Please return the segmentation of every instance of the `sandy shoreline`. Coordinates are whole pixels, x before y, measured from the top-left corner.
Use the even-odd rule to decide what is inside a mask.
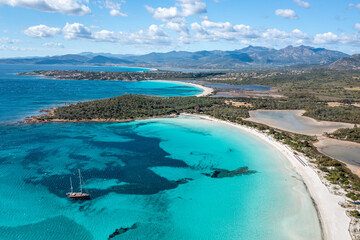
[[[307,187],[309,193],[313,199],[316,207],[318,211],[324,234],[324,239],[331,240],[348,240],[352,239],[349,232],[350,220],[346,213],[346,209],[340,206],[338,202],[344,202],[346,199],[340,196],[332,194],[322,181],[316,172],[317,170],[309,166],[309,161],[299,153],[301,160],[307,163],[304,167],[294,155],[291,149],[281,143],[276,141],[271,137],[264,134],[254,129],[233,123],[213,118],[208,116],[186,114],[184,115],[196,116],[205,119],[229,125],[237,128],[252,134],[279,150],[290,162],[296,171],[302,178]]]
[[[180,82],[184,84],[189,85],[202,89],[203,91],[202,93],[195,95],[198,97],[202,97],[210,95],[215,90],[212,88],[206,87],[199,84],[197,84],[186,82],[175,80],[177,81],[167,80],[148,80],[146,81],[159,82],[166,82],[173,83]]]

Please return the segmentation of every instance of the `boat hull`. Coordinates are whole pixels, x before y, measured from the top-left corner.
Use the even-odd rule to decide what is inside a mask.
[[[67,196],[69,199],[78,200],[89,200],[91,198],[90,194],[82,193],[68,193]]]

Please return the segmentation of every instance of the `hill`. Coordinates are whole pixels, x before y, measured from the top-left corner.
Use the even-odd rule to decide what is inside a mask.
[[[333,69],[346,70],[355,70],[360,69],[360,54],[354,54],[354,55],[340,59],[331,64],[330,64],[329,68]]]

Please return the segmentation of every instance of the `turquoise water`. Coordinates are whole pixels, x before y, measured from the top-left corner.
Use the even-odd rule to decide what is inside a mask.
[[[2,154],[0,161],[0,239],[47,239],[49,233],[54,240],[68,239],[69,234],[75,234],[72,239],[105,239],[117,229],[131,226],[136,223],[138,227],[114,238],[115,239],[292,239],[320,239],[320,229],[315,210],[302,182],[284,157],[271,147],[252,136],[234,128],[217,123],[190,117],[184,117],[177,119],[163,119],[140,121],[128,123],[61,123],[9,126],[1,128],[2,142],[0,146]],[[69,190],[69,176],[77,186],[76,173],[78,168],[82,168],[82,173],[86,183],[86,187],[93,197],[91,201],[75,203],[66,199],[65,193]],[[245,166],[257,172],[254,174],[218,179],[208,177],[203,173],[210,173],[215,168],[232,170]],[[188,179],[187,183],[179,184],[179,179]]]
[[[199,94],[203,91],[198,88],[178,82],[174,83],[166,82],[145,81],[139,82],[86,81],[46,79],[40,76],[19,76],[14,74],[21,72],[25,72],[37,70],[62,69],[73,69],[97,71],[138,71],[147,69],[133,68],[102,67],[68,66],[51,66],[23,65],[0,65],[0,122],[18,121],[23,119],[27,116],[39,114],[38,110],[46,108],[53,107],[67,103],[113,97],[125,94],[143,94],[155,96],[190,96]]]
[[[20,69],[2,70],[0,74],[0,84],[8,87],[6,92],[1,87],[0,134],[0,240],[63,240],[67,239],[82,240],[123,239],[169,240],[208,239],[212,240],[239,239],[279,240],[284,239],[321,239],[321,232],[315,209],[302,181],[282,155],[270,146],[253,136],[230,126],[193,117],[169,118],[138,121],[127,123],[83,123],[9,124],[44,106],[60,104],[64,102],[107,97],[130,88],[132,92],[168,96],[183,96],[198,94],[202,90],[179,84],[143,82],[149,86],[137,85],[129,87],[128,83],[114,82],[120,85],[106,85],[110,82],[49,80],[36,77],[25,78],[9,74]],[[92,197],[90,201],[74,202],[67,199],[66,194],[70,189],[69,177],[77,189],[77,171],[80,167],[85,183],[85,187]],[[256,173],[226,178],[212,178],[208,175],[216,169],[234,170],[245,166]],[[115,236],[116,229],[127,229],[125,233]]]

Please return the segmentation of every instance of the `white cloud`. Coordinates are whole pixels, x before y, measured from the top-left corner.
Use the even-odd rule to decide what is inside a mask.
[[[350,3],[349,6],[349,8],[357,8],[360,12],[360,3],[356,4]]]
[[[275,11],[275,15],[277,15],[283,17],[287,19],[296,19],[299,17],[296,14],[294,10],[288,9],[278,9]]]
[[[338,43],[340,39],[337,35],[331,32],[327,32],[327,33],[320,34],[316,34],[314,38],[314,43],[319,44],[331,44]]]
[[[158,20],[167,21],[171,19],[181,17],[181,13],[179,11],[176,7],[164,8],[159,7],[155,9],[151,7],[147,6],[145,6],[148,11],[153,14],[153,17]]]
[[[356,23],[354,27],[357,31],[360,31],[360,23]]]
[[[16,46],[8,46],[3,44],[1,45],[0,46],[0,50],[4,50],[7,51],[5,50],[16,51],[20,51],[20,48]]]
[[[126,3],[126,1],[124,0],[112,1],[114,0],[105,0],[105,3],[103,4],[105,8],[112,9],[109,12],[110,15],[113,16],[120,16],[125,17],[128,15],[120,11],[121,9],[122,4]]]
[[[170,29],[184,36],[189,34],[189,30],[186,21],[181,21],[179,22],[167,22],[166,24],[162,24],[161,27],[165,28]]]
[[[121,32],[117,33],[110,31],[106,30],[102,30],[93,34],[93,40],[101,42],[110,42],[126,44],[133,45],[131,44],[148,45],[154,45],[159,44],[166,45],[170,44],[170,40],[168,36],[159,26],[155,25],[151,25],[148,29],[137,31],[139,32],[129,33]]]
[[[289,36],[289,34],[283,31],[279,30],[275,28],[273,29],[268,29],[263,32],[261,36],[263,37],[261,38],[272,39],[281,39],[288,38]]]
[[[300,39],[309,39],[310,37],[309,35],[305,33],[298,29],[294,29],[290,34],[292,37]]]
[[[42,46],[49,48],[64,48],[64,45],[62,43],[48,42],[46,44],[45,42]]]
[[[311,8],[311,4],[308,2],[300,0],[294,0],[294,1],[298,6],[306,8]]]
[[[163,29],[164,26],[150,25],[147,29],[132,33],[122,32],[115,33],[115,32],[107,30],[101,30],[96,32],[92,32],[89,28],[79,23],[66,23],[62,30],[59,28],[54,28],[42,25],[31,27],[24,32],[29,36],[41,38],[53,36],[58,33],[62,33],[64,38],[68,40],[86,40],[102,42],[109,42],[129,44],[150,45],[167,45],[171,43],[171,39]],[[45,47],[56,47],[61,48],[64,46],[60,43],[49,42],[42,45]],[[184,26],[179,26],[179,28],[186,27],[185,23]],[[8,39],[4,39],[3,42],[7,41],[8,43]],[[187,31],[184,28],[183,31]]]
[[[81,15],[90,14],[91,12],[90,8],[84,4],[82,3],[86,1],[76,0],[0,0],[0,5],[3,4],[9,5],[13,7],[22,7],[35,9],[47,12],[58,12],[63,14],[76,15]]]
[[[154,8],[149,6],[145,6],[148,11],[148,12],[152,13],[154,18],[158,20],[165,21],[173,21],[177,19],[194,15],[205,13],[207,12],[206,7],[206,3],[203,2],[199,0],[175,0],[177,1],[176,5],[168,8],[158,7],[159,8]]]
[[[19,40],[10,39],[7,37],[1,37],[0,39],[0,43],[3,44],[12,44],[20,42]]]
[[[258,38],[259,36],[259,34],[257,30],[249,26],[241,24],[234,26],[234,30],[241,36],[247,38]]]
[[[112,42],[116,42],[118,41],[118,37],[114,32],[106,30],[101,30],[101,31],[94,33],[93,36],[96,41]]]
[[[3,44],[1,45],[0,46],[0,51],[32,51],[36,50],[32,48],[23,48],[16,46],[11,45],[11,46]]]
[[[53,37],[61,32],[61,28],[49,27],[45,25],[36,25],[38,26],[34,26],[30,27],[24,31],[25,34],[31,37],[38,38],[46,38]]]
[[[206,7],[206,3],[203,2],[198,0],[176,0],[180,2],[180,4],[179,4],[182,8],[183,10],[182,15],[185,17],[194,15],[199,14],[205,13],[207,12]]]
[[[234,25],[229,22],[213,22],[205,18],[200,24],[195,22],[191,24],[191,29],[196,32],[197,38],[204,40],[213,41],[222,40],[220,39],[234,41],[244,38],[247,39],[260,37],[258,31],[249,26],[241,24]]]
[[[233,25],[229,22],[213,22],[206,19],[201,22],[201,25],[205,28],[215,28],[220,29],[224,31],[234,31]]]
[[[34,26],[25,31],[28,35],[35,37],[47,37],[62,33],[63,37],[68,40],[87,40],[95,42],[108,42],[126,45],[137,45],[149,47],[176,46],[183,44],[208,41],[226,41],[236,44],[247,44],[267,46],[275,46],[282,47],[288,45],[299,45],[305,44],[322,46],[332,44],[340,44],[360,47],[360,34],[335,34],[331,32],[325,33],[320,33],[313,36],[309,35],[298,29],[294,29],[288,32],[275,28],[270,29],[256,28],[247,25],[241,24],[234,25],[230,22],[216,22],[212,21],[207,17],[202,17],[202,21],[188,24],[185,18],[178,19],[178,21],[169,21],[159,25],[151,25],[147,28],[134,32],[116,32],[104,29],[95,30],[87,27],[79,23],[67,23],[62,29],[49,27],[44,25]],[[62,43],[56,43],[50,42],[43,45],[45,47],[63,47]],[[5,38],[0,38],[0,43],[11,43],[12,40]],[[360,31],[360,22],[353,27]],[[169,34],[172,30],[180,35]]]
[[[123,13],[116,9],[113,9],[109,11],[110,15],[115,16],[121,16],[126,17],[127,15]]]
[[[335,34],[331,32],[326,32],[328,33],[316,34],[313,41],[314,44],[339,44],[356,46],[360,46],[360,36],[356,34],[345,34],[343,33],[339,35]]]
[[[89,28],[86,27],[82,24],[78,23],[74,23],[72,24],[66,23],[65,27],[63,29],[64,38],[69,40],[72,39],[90,39],[92,38],[92,34]]]

